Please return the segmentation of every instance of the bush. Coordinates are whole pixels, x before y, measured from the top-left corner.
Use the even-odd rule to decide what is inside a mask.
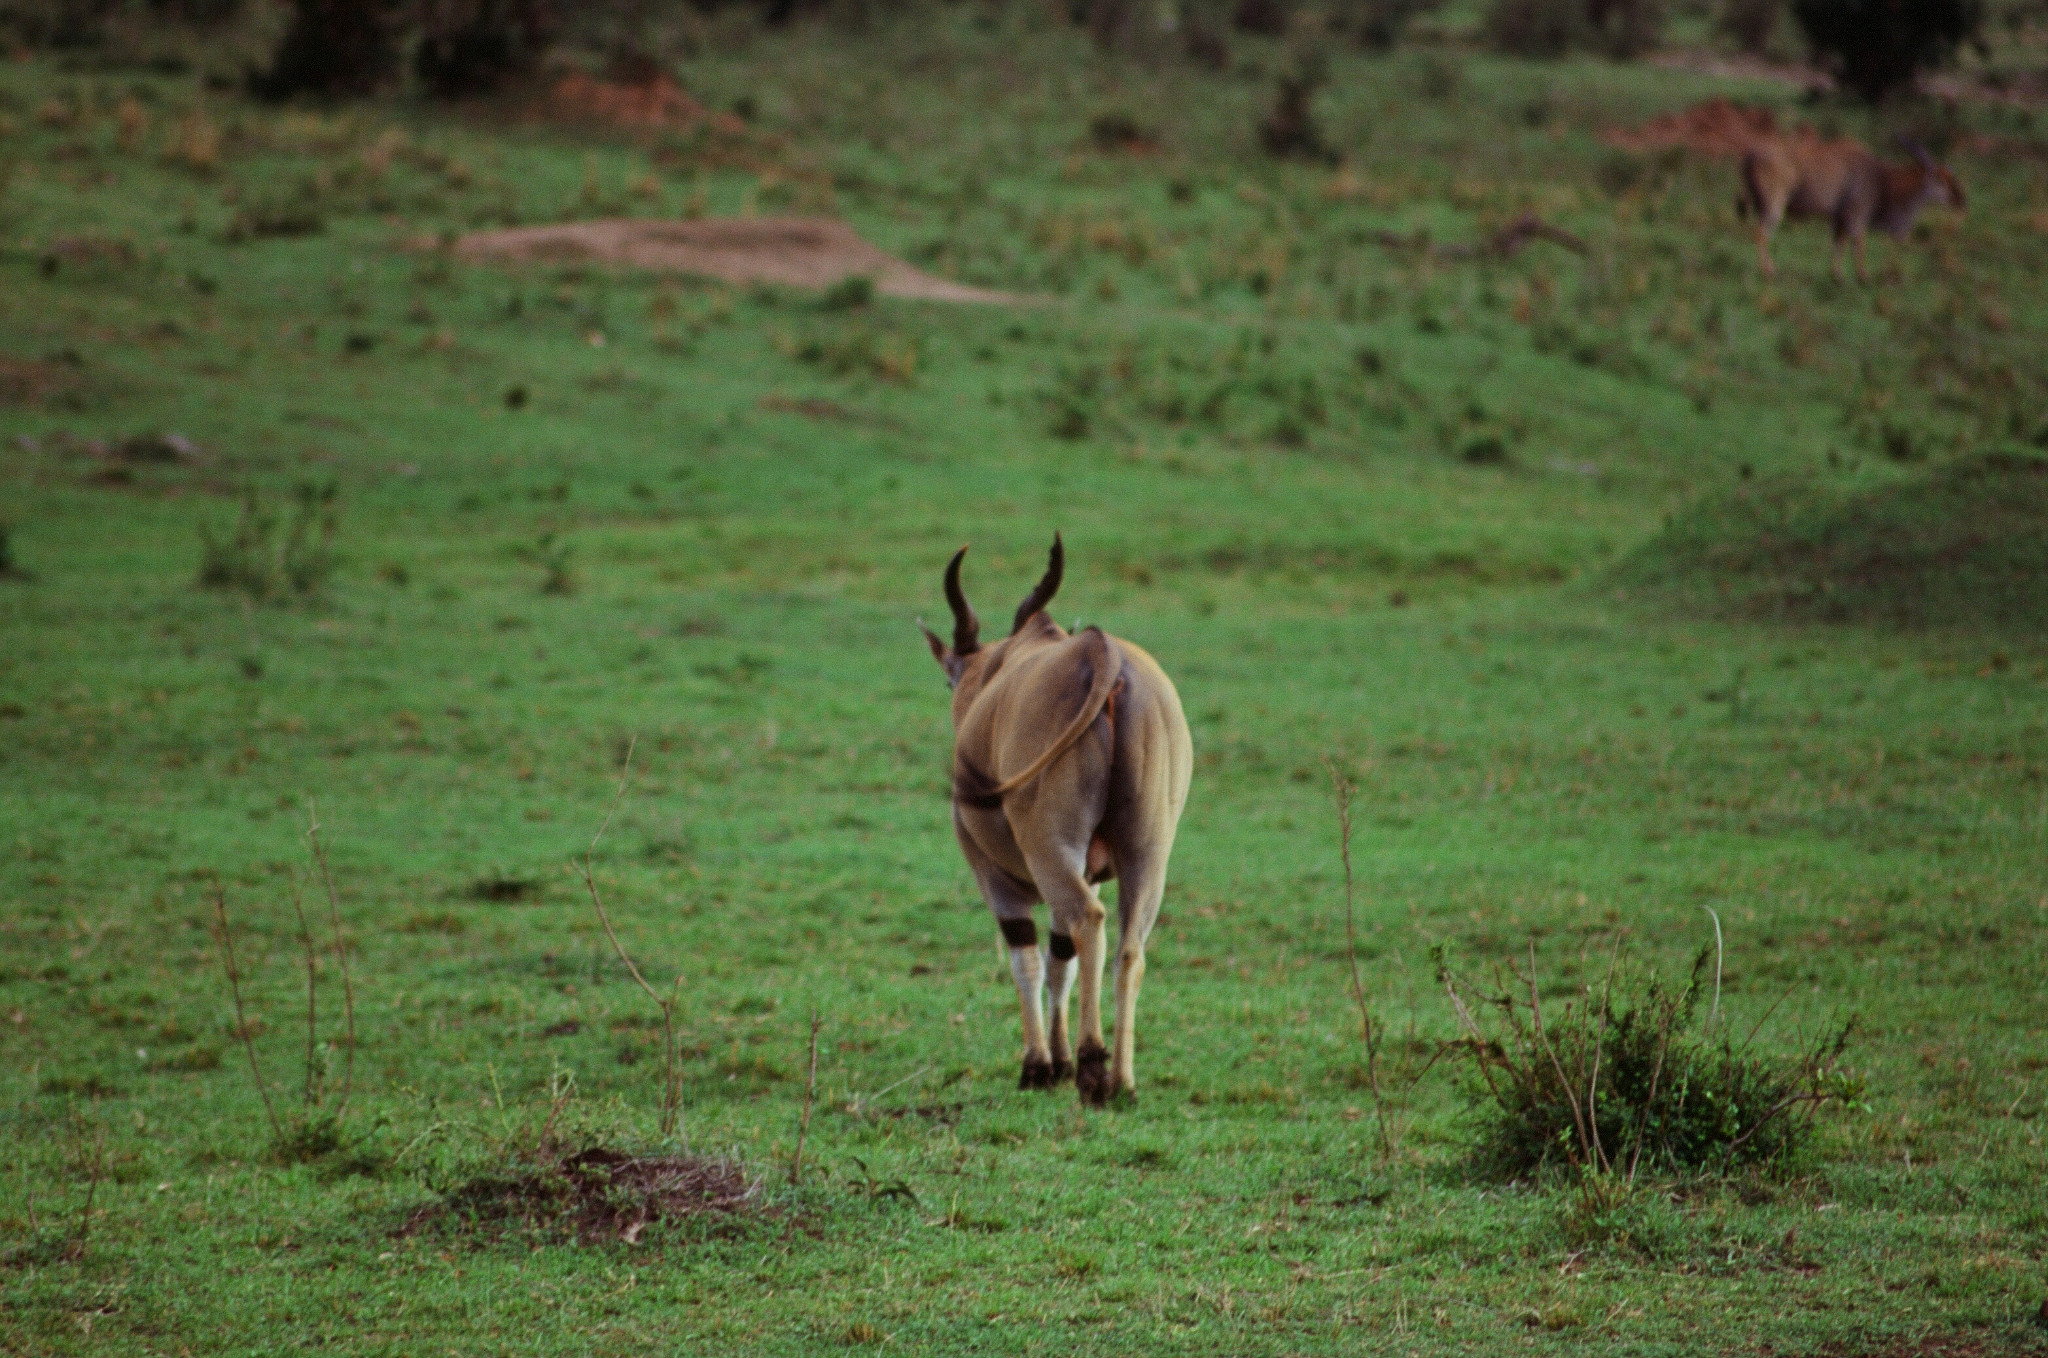
[[[1492,0],[1484,19],[1484,30],[1488,43],[1501,53],[1528,58],[1555,58],[1584,43],[1587,28],[1582,0]]]
[[[1491,46],[1506,54],[1537,59],[1557,58],[1574,49],[1596,50],[1618,59],[1634,58],[1657,45],[1665,18],[1662,0],[1493,0],[1484,20],[1484,32]]]
[[[234,530],[227,538],[216,538],[205,524],[201,524],[202,554],[196,582],[204,589],[236,589],[261,602],[285,591],[302,596],[316,594],[335,567],[333,544],[337,529],[336,487],[301,483],[295,490],[296,510],[281,540],[277,534],[277,517],[265,509],[253,488],[247,492]]]
[[[261,98],[280,100],[302,94],[333,98],[364,96],[375,91],[395,69],[400,16],[394,0],[294,0],[290,19],[267,71],[251,75],[250,92]]]
[[[1793,11],[1818,60],[1831,70],[1843,85],[1872,104],[1909,83],[1922,71],[1943,64],[1960,44],[1976,36],[1982,24],[1982,0],[1793,0]]]
[[[1331,19],[1335,28],[1351,37],[1360,47],[1373,51],[1388,51],[1398,44],[1413,19],[1441,8],[1444,0],[1343,0],[1335,8]]]
[[[421,35],[414,57],[414,72],[426,92],[441,97],[459,97],[490,93],[533,72],[562,28],[553,0],[433,0],[424,9]]]
[[[1765,54],[1784,8],[1783,0],[1724,0],[1717,18],[1717,28],[1732,40],[1743,53],[1760,56]]]
[[[1472,1063],[1472,1091],[1484,1111],[1477,1158],[1489,1171],[1516,1177],[1558,1166],[1632,1182],[1640,1169],[1656,1173],[1724,1172],[1734,1166],[1780,1166],[1807,1141],[1817,1104],[1854,1098],[1859,1091],[1838,1070],[1854,1021],[1844,1022],[1793,1058],[1766,1055],[1734,1042],[1719,1017],[1714,952],[1703,949],[1684,988],[1672,990],[1653,974],[1644,979],[1613,966],[1600,994],[1587,987],[1561,1006],[1544,1007],[1533,968],[1478,998],[1495,1019],[1489,1032],[1468,1009],[1440,955],[1439,970],[1467,1036],[1461,1048]],[[1714,988],[1716,1010],[1700,1021],[1701,1001]]]

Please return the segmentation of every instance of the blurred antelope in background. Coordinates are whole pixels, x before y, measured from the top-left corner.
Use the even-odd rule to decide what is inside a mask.
[[[1755,215],[1758,259],[1765,276],[1776,275],[1768,244],[1774,231],[1786,217],[1827,219],[1835,237],[1831,271],[1841,278],[1843,246],[1854,241],[1858,281],[1868,282],[1864,235],[1873,224],[1902,239],[1922,208],[1934,204],[1964,209],[1964,192],[1955,177],[1916,143],[1900,139],[1914,161],[1899,166],[1880,161],[1868,148],[1852,140],[1825,140],[1808,133],[1760,139],[1745,152],[1741,167],[1743,186],[1737,211]]]

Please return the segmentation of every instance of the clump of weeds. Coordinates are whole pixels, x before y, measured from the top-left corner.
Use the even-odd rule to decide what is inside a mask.
[[[1757,1051],[1754,1028],[1738,1042],[1719,1009],[1719,944],[1703,949],[1681,987],[1623,964],[1617,939],[1603,983],[1545,1007],[1532,944],[1526,973],[1510,965],[1470,1002],[1439,949],[1438,970],[1465,1038],[1458,1046],[1469,1062],[1469,1090],[1483,1117],[1476,1155],[1483,1168],[1509,1178],[1564,1168],[1584,1184],[1621,1185],[1616,1194],[1647,1177],[1722,1174],[1738,1168],[1778,1169],[1793,1161],[1810,1140],[1820,1106],[1857,1103],[1862,1087],[1841,1066],[1856,1025],[1853,1017],[1831,1025],[1795,1054]],[[1608,1211],[1603,1199],[1585,1208],[1590,1221]]]
[[[338,488],[333,484],[300,483],[294,490],[292,514],[281,535],[277,515],[265,507],[256,488],[246,491],[238,520],[230,534],[218,538],[206,524],[199,525],[202,548],[196,583],[202,588],[238,591],[257,603],[288,596],[306,597],[318,594],[338,564],[333,544],[338,531]]]

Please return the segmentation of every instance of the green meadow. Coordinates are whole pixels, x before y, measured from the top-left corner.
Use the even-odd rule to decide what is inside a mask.
[[[1512,62],[1445,38],[1376,57],[1340,51],[1315,109],[1342,166],[1269,159],[1256,138],[1285,51],[1247,37],[1230,72],[1104,57],[1042,7],[954,4],[851,32],[722,28],[678,76],[744,131],[629,133],[407,101],[272,108],[184,76],[23,57],[0,66],[0,1349],[17,1354],[1055,1352],[2013,1354],[2047,1348],[2048,850],[2048,124],[2002,104],[1875,116],[1776,84],[1604,61]],[[1015,1088],[1021,1039],[1005,954],[949,828],[947,689],[914,624],[946,618],[939,571],[965,541],[967,591],[993,632],[1034,580],[1056,529],[1069,559],[1055,614],[1139,641],[1176,680],[1198,757],[1139,1013],[1137,1102],[1105,1111]],[[1477,1157],[1487,1102],[1439,964],[1465,997],[1518,967],[1557,1013],[1619,967],[1681,984],[1720,932],[1717,1020],[1766,1055],[1792,1054],[1854,1016],[1838,1084],[1795,1153],[1765,1166],[1652,1175],[1599,1200],[1564,1167],[1505,1175]],[[1831,280],[1824,229],[1786,228],[1775,282],[1758,277],[1727,160],[1612,150],[1599,135],[1722,94],[1881,142],[1911,118],[1967,185],[1970,206],[1873,245],[1873,282]],[[976,307],[712,283],[573,262],[497,268],[456,258],[457,232],[589,216],[835,215],[919,268],[1021,297]],[[712,1156],[748,1179],[740,1207],[600,1233],[478,1206],[545,1147]],[[575,866],[586,853],[617,937],[673,1011],[680,1122],[662,1134],[662,1016],[613,951]],[[1351,781],[1356,967],[1386,1042],[1370,1062],[1353,996],[1333,769]],[[1583,240],[1473,257],[1454,252],[1527,211]],[[306,836],[315,820],[335,887],[333,914]]]

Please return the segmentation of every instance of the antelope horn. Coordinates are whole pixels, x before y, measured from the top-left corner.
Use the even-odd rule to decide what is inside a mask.
[[[960,567],[968,549],[964,546],[951,558],[944,575],[945,594],[955,619],[953,651],[956,656],[966,657],[979,649],[979,621],[966,599],[960,583]]]
[[[1056,594],[1063,577],[1064,559],[1063,544],[1060,536],[1057,532],[1050,552],[1047,570],[1039,582],[1019,605],[1013,623],[1013,636],[1035,614],[1043,609]]]

